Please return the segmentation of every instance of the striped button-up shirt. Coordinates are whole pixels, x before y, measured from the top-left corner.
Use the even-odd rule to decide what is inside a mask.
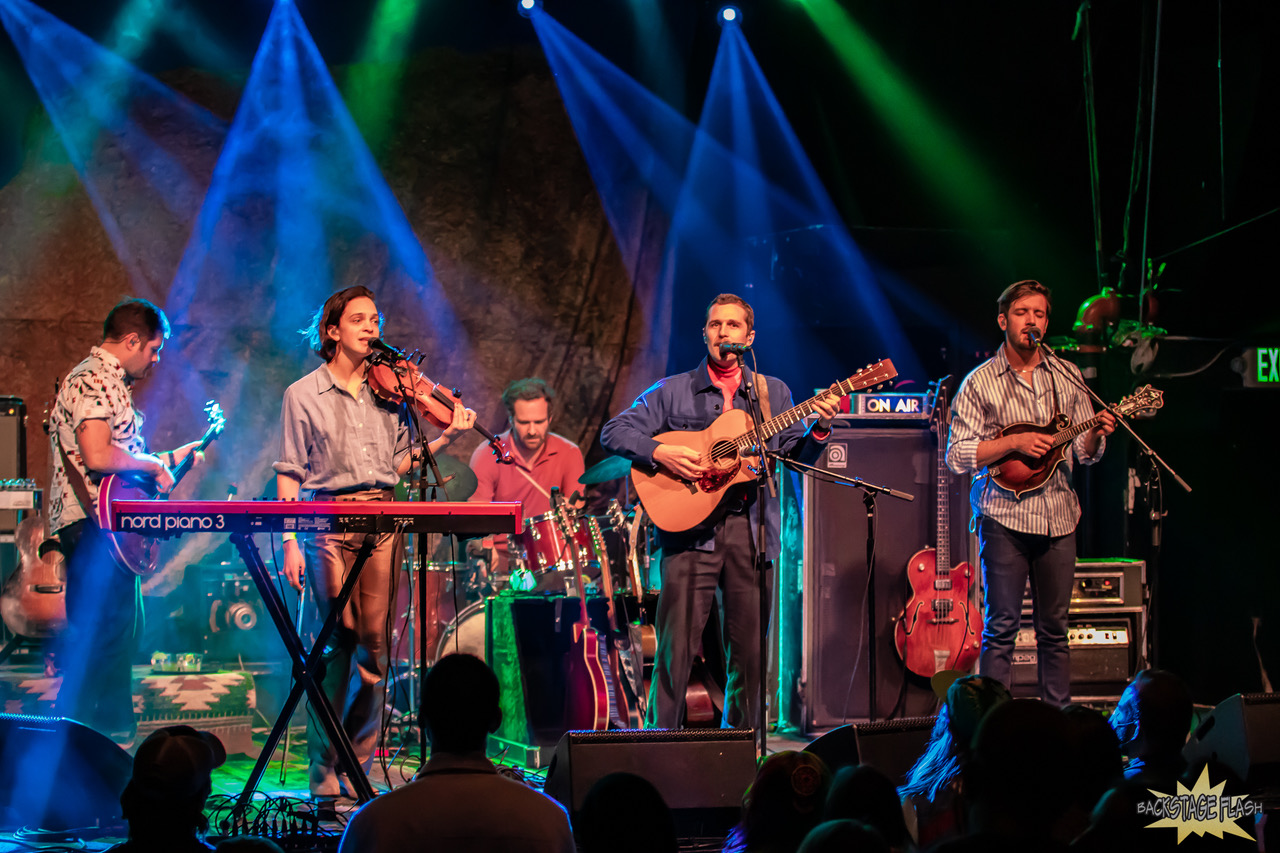
[[[1074,439],[1071,450],[1043,487],[1016,498],[1013,493],[999,486],[977,462],[978,443],[997,438],[1003,428],[1016,423],[1048,424],[1058,410],[1066,414],[1075,425],[1094,416],[1088,396],[1060,371],[1066,369],[1079,381],[1083,381],[1077,366],[1057,359],[1052,368],[1044,357],[1027,378],[1014,370],[1008,362],[1003,345],[992,358],[977,367],[964,379],[954,401],[946,461],[954,473],[976,473],[970,496],[974,519],[987,516],[1013,531],[1059,537],[1073,532],[1081,514],[1079,502],[1070,482],[1073,456],[1085,465],[1098,461],[1105,449],[1105,438],[1100,441],[1094,456],[1085,455],[1086,432]]]

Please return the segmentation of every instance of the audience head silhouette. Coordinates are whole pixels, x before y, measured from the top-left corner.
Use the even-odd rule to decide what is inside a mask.
[[[1109,720],[1120,742],[1121,750],[1129,759],[1124,774],[1130,776],[1145,773],[1168,779],[1176,778],[1186,766],[1181,753],[1191,726],[1193,703],[1189,689],[1180,677],[1164,670],[1145,670],[1134,677],[1124,691]]]
[[[668,806],[652,783],[636,774],[617,772],[600,777],[588,791],[574,821],[574,836],[582,853],[677,853],[678,843],[674,819]],[[628,815],[622,822],[621,815]]]
[[[487,734],[496,730],[501,722],[498,681],[492,670],[480,659],[470,654],[450,654],[438,661],[430,670],[423,681],[421,697],[421,712],[433,752],[465,753],[485,750]]]
[[[209,828],[203,810],[212,788],[211,773],[226,760],[226,752],[221,742],[215,735],[184,725],[176,725],[157,730],[145,739],[134,756],[131,778],[121,796],[123,815],[129,823],[131,839],[169,843],[196,836]]]

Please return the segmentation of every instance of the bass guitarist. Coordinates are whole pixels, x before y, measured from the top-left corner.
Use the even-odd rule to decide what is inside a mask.
[[[703,522],[680,532],[660,531],[662,588],[656,616],[657,649],[649,704],[648,727],[677,728],[681,724],[688,680],[706,621],[718,600],[727,673],[726,695],[722,726],[751,727],[759,689],[760,604],[754,563],[759,510],[754,485],[742,484],[729,488],[715,510]],[[737,356],[721,351],[722,344],[750,344],[755,340],[753,308],[741,297],[722,293],[709,304],[702,333],[709,355],[694,370],[660,380],[602,428],[601,442],[605,449],[644,466],[660,466],[683,480],[696,481],[708,471],[698,450],[676,443],[660,443],[653,437],[668,431],[699,431],[708,427],[729,408],[750,410],[744,383],[753,377]],[[839,399],[833,397],[817,405],[818,421],[806,429],[801,420],[769,439],[769,449],[812,463],[821,455]],[[792,394],[784,383],[774,377],[761,377],[766,381],[756,386],[767,414],[792,408]],[[775,560],[779,551],[780,509],[766,494],[767,558]]]
[[[1072,455],[1083,464],[1094,464],[1105,451],[1105,437],[1114,430],[1115,420],[1110,412],[1099,412],[1097,425],[1075,438],[1070,450],[1041,487],[1017,495],[996,483],[992,468],[1012,455],[1029,463],[1043,458],[1051,451],[1053,429],[1001,432],[1016,423],[1051,424],[1060,414],[1079,424],[1094,417],[1092,405],[1079,384],[1083,381],[1078,368],[1060,360],[1046,358],[1035,343],[1044,335],[1051,308],[1050,289],[1035,280],[1014,282],[999,295],[997,323],[1006,338],[995,356],[978,366],[964,379],[955,400],[946,462],[954,473],[976,472],[971,494],[974,527],[978,530],[985,595],[985,618],[979,662],[979,673],[1010,685],[1012,656],[1021,619],[1024,590],[1030,576],[1038,657],[1038,689],[1042,699],[1059,707],[1071,701],[1067,618],[1073,584],[1076,554],[1075,531],[1082,511],[1071,483]]]
[[[153,478],[159,491],[167,493],[174,483],[172,471],[200,444],[196,441],[169,452],[149,454],[141,434],[142,414],[133,407],[132,383],[151,374],[171,329],[163,311],[145,299],[130,298],[118,303],[105,318],[102,342],[63,380],[50,416],[51,452],[54,472],[50,492],[50,528],[59,540],[67,565],[66,602],[68,629],[64,634],[59,659],[64,676],[57,700],[58,711],[123,743],[131,742],[136,732],[131,691],[131,664],[140,625],[135,620],[139,578],[115,565],[104,533],[95,522],[99,483],[106,474],[133,472]]]

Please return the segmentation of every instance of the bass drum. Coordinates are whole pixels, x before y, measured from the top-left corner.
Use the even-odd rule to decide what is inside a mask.
[[[485,661],[486,625],[485,600],[469,604],[445,629],[441,636],[433,663],[448,654],[457,653],[470,654]]]

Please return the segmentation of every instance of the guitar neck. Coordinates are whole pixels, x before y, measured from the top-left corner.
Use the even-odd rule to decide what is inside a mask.
[[[949,519],[950,473],[946,463],[946,451],[948,426],[940,421],[938,425],[937,476],[937,501],[935,571],[936,575],[944,577],[950,573],[950,526]]]
[[[174,486],[194,467],[196,453],[203,452],[219,433],[219,428],[211,425],[202,438],[198,446],[185,456],[182,461],[173,472]]]
[[[826,391],[790,408],[760,425],[759,431],[766,441],[783,430],[801,421],[814,412],[818,400],[830,395],[831,391]],[[735,447],[740,451],[756,446],[756,431],[754,430],[740,436],[734,440]],[[835,384],[841,395],[847,395],[858,389],[858,384],[854,382],[855,376]]]
[[[1079,424],[1065,428],[1055,433],[1052,438],[1052,446],[1056,447],[1071,441],[1100,423],[1100,417],[1096,415],[1095,416]]]

